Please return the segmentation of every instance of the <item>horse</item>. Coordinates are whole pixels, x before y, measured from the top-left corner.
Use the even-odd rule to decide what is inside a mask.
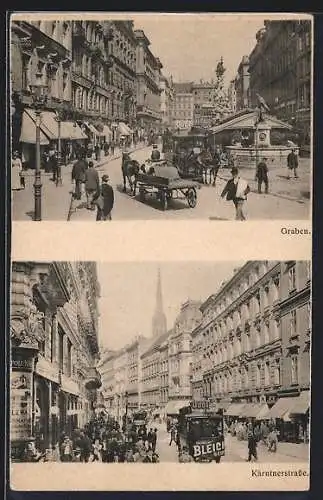
[[[126,185],[127,180],[130,188],[131,195],[135,197],[136,189],[137,177],[140,170],[140,165],[138,161],[131,158],[128,153],[123,153],[122,160],[122,164],[121,169],[122,167],[123,183],[123,192],[127,192]]]

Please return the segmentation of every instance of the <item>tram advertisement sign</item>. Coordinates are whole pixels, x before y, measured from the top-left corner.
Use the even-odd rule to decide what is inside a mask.
[[[211,455],[216,457],[223,456],[225,452],[224,440],[208,440],[206,441],[197,441],[193,446],[193,457],[195,458],[209,456]]]

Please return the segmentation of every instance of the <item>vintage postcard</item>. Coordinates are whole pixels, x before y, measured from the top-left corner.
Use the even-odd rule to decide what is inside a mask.
[[[169,14],[38,14],[18,13],[11,16],[10,33],[11,54],[12,196],[12,217],[14,221],[50,220],[71,221],[126,220],[178,220],[199,219],[210,220],[280,219],[309,220],[311,215],[312,107],[312,17],[307,15]]]
[[[18,489],[59,490],[63,489],[124,490],[192,489],[197,490],[248,489],[308,489],[309,466],[311,305],[311,266],[308,260],[272,261],[268,260],[240,261],[207,262],[163,262],[13,261],[12,266],[11,291],[11,369],[10,402],[11,487]],[[58,467],[61,479],[59,483],[48,475]],[[145,466],[154,462],[156,469],[153,475],[147,474]],[[239,474],[228,479],[233,470],[239,470]]]
[[[48,491],[303,491],[309,489],[309,471],[311,376],[311,257],[313,25],[312,16],[305,14],[278,14],[56,13],[16,13],[10,18],[11,134],[10,160],[12,212],[9,343],[10,486],[13,490]]]

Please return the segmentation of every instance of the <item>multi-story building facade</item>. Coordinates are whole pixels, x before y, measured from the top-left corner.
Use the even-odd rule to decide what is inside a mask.
[[[141,356],[151,341],[151,339],[148,339],[142,336],[138,336],[135,340],[125,347],[125,349],[127,360],[127,382],[126,386],[127,396],[127,402],[129,410],[133,411],[141,407],[142,401],[142,361]]]
[[[98,340],[98,306],[99,286],[95,263],[87,262],[13,262],[11,281],[11,375],[11,406],[10,435],[12,455],[18,457],[24,443],[33,437],[41,449],[56,449],[59,437],[63,431],[70,432],[76,427],[84,426],[92,416],[96,399],[96,389],[101,386],[101,379],[96,367],[99,355]]]
[[[169,383],[168,394],[169,402],[167,406],[167,410],[170,414],[178,406],[184,406],[186,402],[190,401],[192,398],[191,370],[192,366],[192,344],[191,333],[200,321],[201,315],[200,307],[201,302],[189,300],[182,305],[180,312],[175,321],[174,327],[168,340],[168,354],[169,362],[168,366],[169,378]]]
[[[97,367],[100,373],[102,382],[102,395],[104,399],[104,403],[105,407],[109,414],[113,414],[115,410],[114,402],[115,396],[116,391],[115,362],[118,352],[111,350],[106,350],[101,352],[100,361]]]
[[[194,83],[190,82],[188,83],[174,83],[174,98],[172,114],[173,120],[173,128],[177,130],[189,130],[193,126],[194,120],[194,99],[192,87]]]
[[[250,87],[250,95],[252,106],[257,105],[257,93],[263,97],[270,108],[272,113],[282,120],[288,121],[303,131],[303,140],[309,140],[310,131],[311,79],[311,21],[303,20],[299,21],[292,20],[288,21],[265,21],[265,27],[256,34],[257,43],[249,57]]]
[[[143,30],[135,30],[135,36],[137,41],[136,58],[137,93],[137,117],[139,125],[147,131],[159,129],[161,120],[160,105],[160,80],[162,65],[159,59],[153,55],[149,47],[150,42]]]
[[[109,129],[104,130],[104,125],[110,125],[115,136],[118,121],[134,124],[136,112],[136,40],[134,34],[132,21],[106,21],[102,22],[86,21],[73,21],[73,54],[72,91],[74,108],[82,119],[90,121],[91,126],[101,122],[101,133],[109,134]]]
[[[114,360],[114,389],[113,410],[112,415],[121,423],[123,415],[126,413],[128,402],[128,395],[127,393],[129,385],[129,376],[128,353],[125,347],[115,355]]]
[[[146,408],[152,408],[156,409],[161,407],[165,402],[165,390],[168,384],[167,375],[167,369],[165,365],[165,350],[164,346],[171,332],[164,332],[154,340],[145,352],[141,356],[141,364],[142,368],[141,377],[141,405]],[[161,352],[163,352],[163,359],[162,361]]]
[[[194,115],[193,122],[195,126],[199,126],[207,128],[215,124],[218,117],[218,111],[215,102],[217,91],[215,83],[213,81],[207,82],[194,83],[192,88],[194,100]]]
[[[11,79],[11,100],[12,106],[11,110],[12,128],[12,148],[22,152],[23,162],[31,166],[35,165],[35,145],[36,129],[33,96],[35,85],[45,86],[47,100],[44,104],[44,112],[42,118],[42,124],[41,145],[49,145],[50,140],[58,141],[58,126],[54,119],[56,111],[60,109],[62,105],[68,105],[71,100],[72,27],[70,21],[24,21],[12,20],[11,25],[11,65],[10,69]],[[47,136],[43,131],[47,131]]]
[[[309,362],[310,326],[310,276],[307,262],[297,262],[251,261],[235,271],[232,277],[225,282],[218,292],[208,298],[202,305],[202,321],[193,333],[193,365],[192,369],[193,393],[199,397],[208,398],[221,405],[226,402],[241,403],[266,403],[274,408],[277,400],[285,395],[299,396],[301,391],[308,391],[310,378]],[[305,404],[305,414],[308,409]],[[275,417],[281,418],[282,414]]]
[[[163,128],[171,128],[173,123],[172,111],[173,111],[174,92],[172,78],[168,79],[161,73],[160,80],[160,102],[161,122]]]
[[[250,84],[249,61],[249,57],[246,55],[244,55],[238,67],[237,74],[234,82],[235,86],[236,102],[236,111],[240,111],[240,110],[248,108],[250,105]]]

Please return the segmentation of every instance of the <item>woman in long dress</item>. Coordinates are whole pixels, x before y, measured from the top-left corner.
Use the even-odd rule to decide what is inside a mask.
[[[16,150],[13,154],[12,161],[11,182],[12,186],[12,190],[18,190],[22,188],[21,183],[22,163],[20,157],[19,159],[19,154]]]

